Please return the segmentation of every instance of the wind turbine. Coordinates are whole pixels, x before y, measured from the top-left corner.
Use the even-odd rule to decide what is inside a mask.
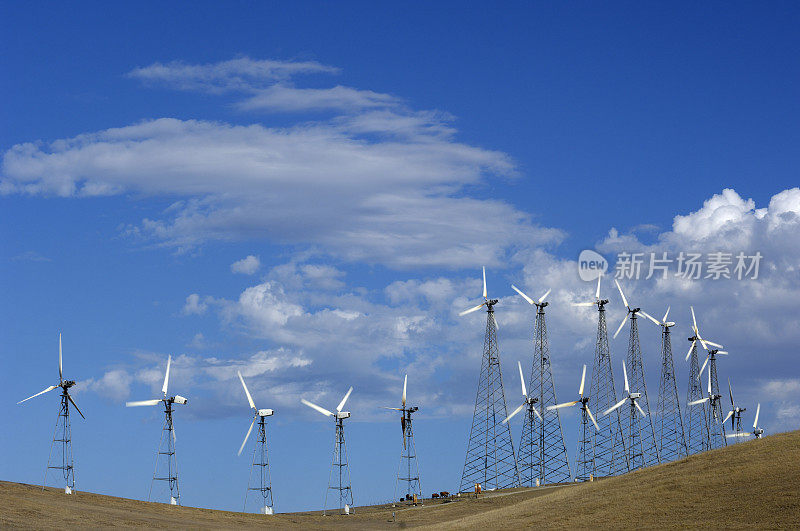
[[[542,417],[534,405],[539,401],[537,399],[529,396],[527,392],[521,365],[521,362],[518,361],[518,365],[521,383],[521,387],[523,398],[522,404],[518,407],[501,422],[505,424],[518,413],[527,407],[528,413],[530,415],[534,415],[542,421]]]
[[[643,437],[641,435],[641,429],[637,414],[637,410],[645,419],[647,415],[638,402],[642,395],[638,392],[631,392],[627,376],[627,372],[625,363],[623,360],[623,369],[626,397],[610,408],[603,412],[603,416],[607,415],[620,407],[628,401],[630,406],[629,413],[629,437],[628,446],[630,450],[629,460],[631,471],[648,465],[644,459]]]
[[[524,420],[517,459],[523,486],[537,486],[550,483],[564,483],[572,481],[571,471],[558,410],[551,411],[543,410],[540,422],[536,423],[536,416],[529,411]],[[545,309],[549,304],[545,300],[552,290],[548,289],[538,300],[530,298],[516,286],[512,285],[513,289],[530,304],[536,307],[533,340],[533,361],[530,374],[530,384],[529,397],[536,400],[540,409],[557,403],[556,393],[551,368],[551,359],[545,315]]]
[[[243,511],[246,511],[247,497],[251,490],[260,491],[262,498],[262,504],[259,511],[265,515],[272,515],[274,510],[268,454],[265,420],[275,412],[271,409],[258,409],[245,383],[240,371],[236,371],[245,392],[249,405],[254,414],[253,420],[240,447],[237,455],[241,455],[253,428],[258,421],[259,429],[258,439],[253,457],[244,504]],[[258,487],[250,487],[254,467],[258,472],[260,482]]]
[[[707,352],[707,356],[700,369],[697,377],[698,381],[707,365],[710,376],[713,393],[721,396],[720,393],[717,373],[716,354],[727,355],[727,351],[721,350],[723,347],[719,344],[701,337],[697,324],[693,307],[690,307],[692,315],[694,332],[698,340]],[[721,402],[717,400],[710,403],[714,411],[709,414],[709,433],[718,426],[712,420],[716,418],[722,419]],[[721,433],[719,438],[710,435],[709,444],[709,448],[717,447],[714,445],[720,445],[724,446],[726,442],[724,423],[720,424]],[[709,349],[707,345],[711,345],[714,348]]]
[[[171,363],[171,354],[168,358],[162,390],[162,398],[149,400],[126,402],[126,407],[153,406],[164,404],[165,420],[162,430],[162,434],[156,456],[156,463],[147,501],[150,501],[154,481],[164,481],[168,483],[170,494],[170,505],[180,505],[180,495],[178,477],[178,470],[175,445],[176,439],[172,416],[173,410],[173,404],[187,405],[188,399],[180,395],[168,396],[168,388]],[[162,474],[159,476],[159,465],[163,466]]]
[[[631,307],[618,281],[614,281],[627,311],[626,315],[614,335],[615,339],[626,323],[630,321],[630,331],[627,356],[627,364],[631,366],[631,376],[630,387],[634,393],[640,393],[646,414],[645,428],[639,432],[643,464],[647,466],[660,463],[661,459],[651,415],[643,365],[643,357],[640,345],[637,315],[639,313],[660,325],[661,323],[638,307]],[[631,469],[638,468],[631,464]],[[633,451],[630,455],[637,455]]]
[[[489,298],[487,289],[485,267],[481,269],[483,274],[483,303],[463,311],[458,315],[466,315],[486,306],[487,316],[483,352],[472,424],[459,488],[459,492],[472,492],[476,485],[480,484],[484,490],[506,488],[519,486],[520,478],[516,455],[509,425],[503,425],[500,420],[507,416],[497,335],[497,327],[493,307],[498,303],[498,299]]]
[[[59,361],[58,365],[59,377],[59,385],[52,385],[37,393],[17,403],[17,405],[58,388],[62,388],[61,401],[61,408],[57,419],[44,476],[42,487],[43,491],[47,481],[48,470],[61,470],[65,485],[65,494],[71,494],[74,490],[75,478],[71,439],[71,426],[69,414],[69,403],[73,406],[82,418],[86,419],[67,390],[75,385],[75,381],[63,379],[63,362],[61,333],[59,333]],[[61,454],[61,465],[50,466],[53,450],[53,446],[60,442],[59,446]],[[58,459],[53,462],[58,463]]]
[[[676,323],[667,320],[669,315],[670,307],[668,307],[662,319],[658,320],[643,311],[643,315],[662,329],[661,360],[661,372],[655,418],[656,428],[655,432],[660,457],[662,461],[672,461],[689,455],[686,441],[683,420],[681,416],[671,343],[671,335],[670,330]]]
[[[594,416],[588,406],[590,398],[583,395],[586,372],[586,366],[584,363],[579,391],[579,399],[574,401],[548,406],[547,405],[546,410],[555,410],[580,404],[581,414],[581,423],[579,429],[579,435],[578,448],[579,462],[582,460],[589,460],[589,452],[591,452],[591,432],[587,429],[589,419],[593,423],[597,431],[601,430]],[[591,476],[587,477],[580,473],[576,464],[575,481],[583,481],[592,480]]]
[[[301,399],[302,403],[324,415],[334,418],[335,424],[335,435],[334,452],[328,487],[326,491],[323,514],[325,516],[327,509],[327,498],[329,490],[337,490],[339,498],[339,508],[340,514],[351,514],[354,510],[353,505],[354,503],[345,441],[343,421],[351,416],[350,411],[341,411],[353,390],[352,385],[336,408],[336,414],[305,399]],[[336,481],[335,486],[332,486],[332,481]],[[336,478],[334,478],[334,470],[336,470]]]
[[[421,486],[418,461],[416,457],[416,453],[413,435],[412,422],[412,414],[420,409],[415,406],[406,406],[408,374],[405,374],[400,408],[392,407],[384,407],[382,408],[400,412],[400,417],[402,432],[403,446],[395,486],[395,498],[396,498],[400,483],[405,481],[406,485],[404,500],[413,500],[415,494],[420,501],[423,497]],[[401,475],[405,472],[405,476]]]
[[[579,454],[576,464],[576,475],[584,478],[610,476],[628,472],[627,453],[619,413],[614,416],[607,416],[599,418],[600,430],[592,433],[587,455]],[[600,290],[602,275],[598,275],[593,302],[573,303],[573,306],[597,306],[598,318],[594,362],[591,376],[590,395],[594,407],[600,410],[610,407],[617,402],[608,337],[605,306],[610,300],[601,297]]]
[[[687,404],[689,406],[699,405],[708,402],[710,406],[708,416],[708,421],[707,425],[709,441],[709,448],[715,448],[714,443],[717,439],[725,439],[724,432],[719,430],[722,428],[722,417],[718,413],[720,410],[719,405],[720,395],[714,391],[712,386],[711,371],[708,371],[708,377],[707,396],[703,398],[692,401]]]
[[[741,416],[742,412],[746,411],[746,408],[741,408],[737,406],[734,400],[730,379],[728,379],[729,395],[731,403],[731,411],[727,415],[723,421],[723,425],[730,418],[732,435],[742,432],[741,421]],[[730,434],[727,438],[731,438]]]
[[[758,427],[758,420],[760,412],[760,402],[757,406],[757,409],[753,425],[753,432],[738,432],[727,435],[728,438],[743,437],[748,437],[753,436],[759,439],[763,436],[764,430]]]

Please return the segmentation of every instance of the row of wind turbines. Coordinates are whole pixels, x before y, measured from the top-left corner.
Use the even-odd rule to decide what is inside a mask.
[[[545,316],[547,291],[535,301],[514,285],[510,287],[537,309],[534,324],[534,359],[528,386],[521,362],[517,361],[523,402],[507,415],[500,363],[494,307],[500,300],[488,298],[485,267],[483,271],[483,302],[460,313],[464,316],[485,307],[487,311],[486,337],[473,423],[459,492],[471,491],[474,484],[488,489],[581,481],[620,473],[724,445],[725,439],[760,438],[765,431],[758,426],[759,403],[751,433],[741,429],[741,414],[746,410],[735,403],[729,380],[730,412],[722,419],[715,356],[727,354],[720,344],[702,337],[691,306],[693,336],[686,359],[690,364],[689,398],[684,415],[689,428],[684,429],[675,381],[670,335],[669,307],[660,321],[629,303],[619,283],[614,280],[627,313],[612,337],[616,338],[628,322],[630,326],[628,357],[622,364],[625,395],[617,402],[605,323],[605,306],[609,301],[600,297],[601,276],[597,280],[594,301],[574,303],[573,306],[598,308],[598,332],[590,395],[585,394],[587,364],[583,364],[577,400],[558,403],[552,377]],[[169,355],[160,398],[127,402],[126,407],[163,406],[165,415],[148,500],[156,483],[168,488],[170,504],[180,504],[173,405],[187,405],[187,398],[169,393],[171,359]],[[267,441],[267,420],[275,411],[257,407],[241,373],[237,373],[253,417],[239,450],[241,455],[256,425],[258,429],[245,499],[245,511],[250,493],[257,493],[259,512],[272,515],[274,510]],[[63,379],[62,337],[59,333],[59,382],[19,402],[26,401],[61,387],[61,404],[42,488],[53,471],[62,475],[66,493],[72,493],[75,487],[69,414],[71,405],[85,418],[68,391],[77,382]],[[301,403],[334,420],[334,451],[324,505],[328,509],[328,493],[334,491],[340,514],[351,514],[354,505],[343,422],[352,416],[344,408],[352,392],[351,386],[333,412],[303,398]],[[637,322],[639,313],[662,328],[662,380],[659,390],[660,429],[655,430],[647,396]],[[406,405],[408,376],[404,376],[400,407],[386,408],[400,413],[403,444],[395,494],[403,483],[405,498],[423,497],[412,429],[412,415],[420,408]],[[573,473],[563,440],[559,410],[576,406],[580,407],[578,447]],[[511,419],[525,411],[519,451],[514,450],[508,425]],[[700,368],[697,353],[698,343],[708,352]],[[665,440],[670,439],[678,449],[667,455]],[[597,418],[588,405],[592,399],[602,412]],[[700,382],[704,369],[708,375],[704,397]],[[663,425],[667,413],[678,419],[667,426]],[[724,425],[730,418],[732,434],[724,434]],[[626,414],[627,426],[623,426],[621,411]],[[669,405],[662,408],[662,396]]]
[[[180,490],[176,449],[177,438],[173,421],[173,406],[188,404],[188,398],[180,395],[170,395],[169,389],[171,354],[167,361],[160,398],[126,402],[126,407],[162,406],[165,414],[161,437],[156,454],[156,461],[148,495],[148,502],[153,498],[153,486],[161,484],[169,494],[168,499],[171,505],[180,505]],[[63,378],[62,337],[59,333],[59,382],[17,403],[22,403],[58,388],[62,388],[61,405],[42,485],[44,491],[50,473],[54,472],[63,478],[66,494],[72,494],[75,489],[75,479],[70,420],[70,404],[85,419],[68,390],[77,383]],[[274,415],[273,409],[257,407],[241,373],[237,371],[248,405],[253,413],[253,418],[237,454],[241,456],[254,427],[258,426],[257,442],[253,452],[253,456],[243,510],[247,509],[249,495],[255,492],[259,495],[258,508],[261,514],[270,515],[274,513],[274,507],[269,466],[266,419]],[[343,410],[353,390],[351,386],[333,412],[305,399],[300,401],[316,411],[334,419],[335,429],[334,456],[324,502],[325,512],[328,508],[328,493],[332,490],[336,491],[339,501],[337,508],[341,514],[350,514],[353,510],[353,498],[344,432],[344,422],[352,413]],[[384,408],[400,412],[403,431],[403,452],[401,456],[401,468],[405,460],[409,476],[401,478],[407,485],[407,492],[421,495],[421,488],[413,441],[412,416],[419,408],[405,405],[408,379],[407,374],[404,380],[400,408],[392,407]],[[399,474],[395,492],[401,483]],[[411,474],[413,464],[416,476]]]
[[[512,289],[537,309],[534,324],[534,354],[529,387],[519,361],[518,365],[523,401],[517,408],[507,415],[501,375],[494,306],[500,302],[487,296],[485,267],[483,273],[483,302],[460,313],[466,315],[486,307],[487,317],[484,351],[475,409],[460,490],[483,484],[487,489],[592,480],[597,477],[614,475],[726,445],[726,440],[762,436],[765,431],[758,426],[760,403],[757,408],[752,431],[742,430],[741,417],[745,410],[734,401],[732,387],[728,379],[731,409],[723,419],[717,372],[717,355],[728,355],[720,344],[701,336],[694,310],[690,306],[693,333],[686,359],[690,366],[689,387],[684,412],[678,397],[670,334],[676,323],[669,320],[669,307],[660,321],[641,309],[630,305],[619,283],[615,283],[627,312],[612,337],[617,337],[628,323],[630,331],[627,355],[622,363],[624,392],[621,400],[617,400],[605,321],[605,306],[610,302],[600,296],[602,274],[598,277],[593,301],[573,303],[576,307],[596,307],[598,311],[597,339],[590,394],[585,393],[587,365],[583,365],[577,400],[558,403],[552,377],[545,314],[549,290],[535,300],[513,285]],[[656,415],[650,413],[637,320],[639,314],[662,328],[661,362],[662,366]],[[574,406],[580,407],[577,455],[571,468],[564,443],[559,411]],[[522,436],[516,452],[508,426],[509,420],[525,410]],[[702,367],[698,363],[698,343],[707,351]],[[707,372],[707,387],[702,391],[702,372]],[[731,433],[725,433],[725,423],[731,419]],[[590,400],[594,402],[595,414],[589,406]]]

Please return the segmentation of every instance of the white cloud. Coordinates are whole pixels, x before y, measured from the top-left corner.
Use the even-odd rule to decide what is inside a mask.
[[[258,257],[249,254],[247,257],[233,263],[230,267],[232,272],[242,274],[251,275],[258,271],[261,266],[261,263]]]
[[[198,294],[191,294],[186,297],[185,303],[182,311],[184,315],[202,315],[208,308],[209,298],[201,299]]]
[[[278,112],[289,112],[327,110],[334,110],[351,112],[363,109],[378,108],[393,106],[399,104],[399,99],[393,96],[366,90],[360,90],[349,87],[339,86],[328,88],[299,88],[282,85],[275,85],[266,89],[260,90],[236,105],[243,111],[264,110]]]
[[[166,63],[155,63],[149,66],[136,68],[128,73],[129,77],[147,82],[156,83],[183,90],[201,90],[211,92],[254,90],[299,74],[328,73],[337,73],[338,69],[312,61],[256,60],[246,57],[214,63],[194,65],[178,61]]]
[[[127,371],[119,369],[115,369],[107,372],[97,380],[92,379],[79,383],[81,384],[78,388],[82,392],[93,392],[118,402],[122,402],[129,398],[131,385],[133,382],[133,378]]]

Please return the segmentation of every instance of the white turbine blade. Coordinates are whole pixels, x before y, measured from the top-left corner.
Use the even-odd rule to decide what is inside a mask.
[[[614,340],[616,338],[624,326],[628,318],[626,313],[623,319],[618,328],[613,336]]]
[[[498,330],[499,332],[499,325],[495,315],[493,313],[492,317],[492,321],[497,332]]]
[[[171,355],[169,355],[168,358],[167,368],[166,369],[164,383],[162,387],[162,392],[166,398],[168,387],[169,375],[171,363]]]
[[[726,416],[722,422],[723,425],[731,416],[732,416],[734,412],[733,411],[729,411],[729,412]]]
[[[527,391],[523,374],[521,366],[521,362],[518,361],[518,365],[521,383],[521,387],[523,396],[527,398]]]
[[[599,425],[597,423],[594,416],[593,415],[587,405],[586,410],[597,431],[600,431]]]
[[[173,442],[176,443],[177,440],[176,435],[176,431],[173,424],[172,429]]]
[[[630,394],[629,384],[627,376],[626,365],[623,359],[623,370],[625,387],[624,387],[626,392]]]
[[[667,318],[671,307],[669,305],[665,313],[663,319],[662,317],[662,322],[666,323],[667,322]]]
[[[407,393],[406,395],[407,387],[407,374],[406,374],[404,379],[404,383],[402,397],[402,405],[404,409],[406,404],[406,399]]]
[[[533,305],[534,301],[519,289],[515,286],[513,284],[510,286],[530,304]]]
[[[640,310],[640,313],[646,317],[648,319],[654,323],[659,326],[661,326],[662,322],[660,322],[650,315],[643,310]]]
[[[309,407],[310,407],[327,416],[333,416],[333,413],[328,410],[321,407],[304,399],[301,399],[301,402]]]
[[[487,296],[487,287],[486,282],[485,267],[482,267],[483,279],[483,296],[486,300]]]
[[[163,401],[160,399],[155,399],[151,400],[137,401],[126,402],[126,407],[150,406],[157,405]]]
[[[602,274],[602,272],[599,276],[598,274],[598,279],[595,296],[596,300],[600,301],[600,286]]]
[[[60,384],[63,380],[63,367],[62,348],[62,344],[61,333],[59,333],[59,378]]]
[[[691,313],[692,315],[693,325],[693,329],[695,333],[695,335],[699,335],[694,311],[693,308],[693,306],[690,306]]]
[[[25,399],[18,402],[16,404],[20,404],[26,401],[43,394],[57,388],[59,386],[49,386],[43,390]]]
[[[758,403],[757,409],[754,422],[753,424],[753,428],[755,429],[757,428],[759,413],[760,415],[760,403]]]
[[[697,405],[705,402],[709,400],[709,399],[710,398],[706,397],[704,398],[690,402],[686,405],[692,406],[693,405]]]
[[[730,353],[727,351],[719,350],[715,353],[718,354],[723,355],[727,355]]]
[[[583,393],[585,381],[586,369],[586,364],[584,364],[583,367],[581,381],[579,389],[579,394],[582,398],[583,397]]]
[[[711,367],[709,367],[708,374],[708,393],[710,397],[712,393],[711,373]]]
[[[543,420],[542,417],[538,411],[535,407],[536,406],[531,405],[531,407],[533,411],[540,420]]]
[[[587,307],[596,305],[596,302],[582,302],[580,303],[571,303],[572,306],[579,307]]]
[[[341,401],[336,408],[337,412],[341,412],[341,411],[353,390],[353,387],[351,386]]]
[[[685,361],[688,361],[691,355],[691,353],[695,346],[696,342],[696,340],[693,340],[690,346],[690,348],[686,356]]]
[[[545,408],[548,410],[553,410],[572,406],[578,403],[580,401],[573,401],[571,402],[554,405],[548,406]]]
[[[703,371],[705,368],[710,358],[708,355],[702,365],[698,374],[698,381],[702,375]]]
[[[642,415],[644,417],[646,417],[647,416],[643,409],[640,406],[637,400],[634,400],[634,404],[635,406]]]
[[[623,399],[613,406],[603,412],[603,416],[607,415],[622,406],[627,400],[628,399]]]
[[[398,411],[402,411],[402,409],[401,408],[389,407],[385,406],[381,406],[381,408],[385,409]]]
[[[538,300],[539,303],[541,304],[551,292],[552,290],[553,289],[548,289]]]
[[[65,392],[66,396],[69,401],[80,415],[81,417],[85,419],[85,417],[71,396],[68,392]]]
[[[717,348],[717,349],[721,349],[724,348],[723,345],[722,345],[706,339],[703,339],[703,341],[707,344]]]
[[[502,424],[506,424],[506,423],[523,409],[526,405],[526,403],[523,403],[509,415],[502,422]]]
[[[459,313],[459,316],[463,316],[472,312],[476,311],[485,305],[486,304],[485,302],[478,305],[467,310],[463,311]]]
[[[254,424],[256,420],[256,417],[254,417],[243,441],[237,454],[239,456],[240,456],[245,446],[253,428]]]
[[[615,278],[615,283],[618,289],[624,304],[626,308],[630,308],[628,303],[626,297],[625,297],[620,285],[616,279]]]
[[[732,407],[734,406],[734,398],[732,392],[732,387],[730,381],[730,379],[728,377],[729,394]]]
[[[699,334],[697,334],[697,337],[704,349],[707,351],[709,350],[708,345],[702,337],[701,338]]]
[[[250,407],[255,410],[257,408],[256,407],[243,378],[240,372],[241,371],[237,371],[238,376],[241,382],[247,397]]]

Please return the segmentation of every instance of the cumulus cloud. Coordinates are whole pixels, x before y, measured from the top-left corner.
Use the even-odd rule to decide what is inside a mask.
[[[134,380],[133,376],[125,370],[119,369],[115,369],[107,372],[97,379],[92,379],[82,382],[78,389],[82,392],[88,391],[97,393],[101,396],[109,398],[117,402],[122,402],[129,398],[131,386]]]
[[[233,263],[230,267],[232,272],[241,274],[252,275],[261,267],[261,263],[258,257],[249,254],[247,257]]]
[[[202,315],[208,308],[208,298],[203,299],[197,294],[191,294],[186,297],[184,306],[182,311],[184,315]]]

